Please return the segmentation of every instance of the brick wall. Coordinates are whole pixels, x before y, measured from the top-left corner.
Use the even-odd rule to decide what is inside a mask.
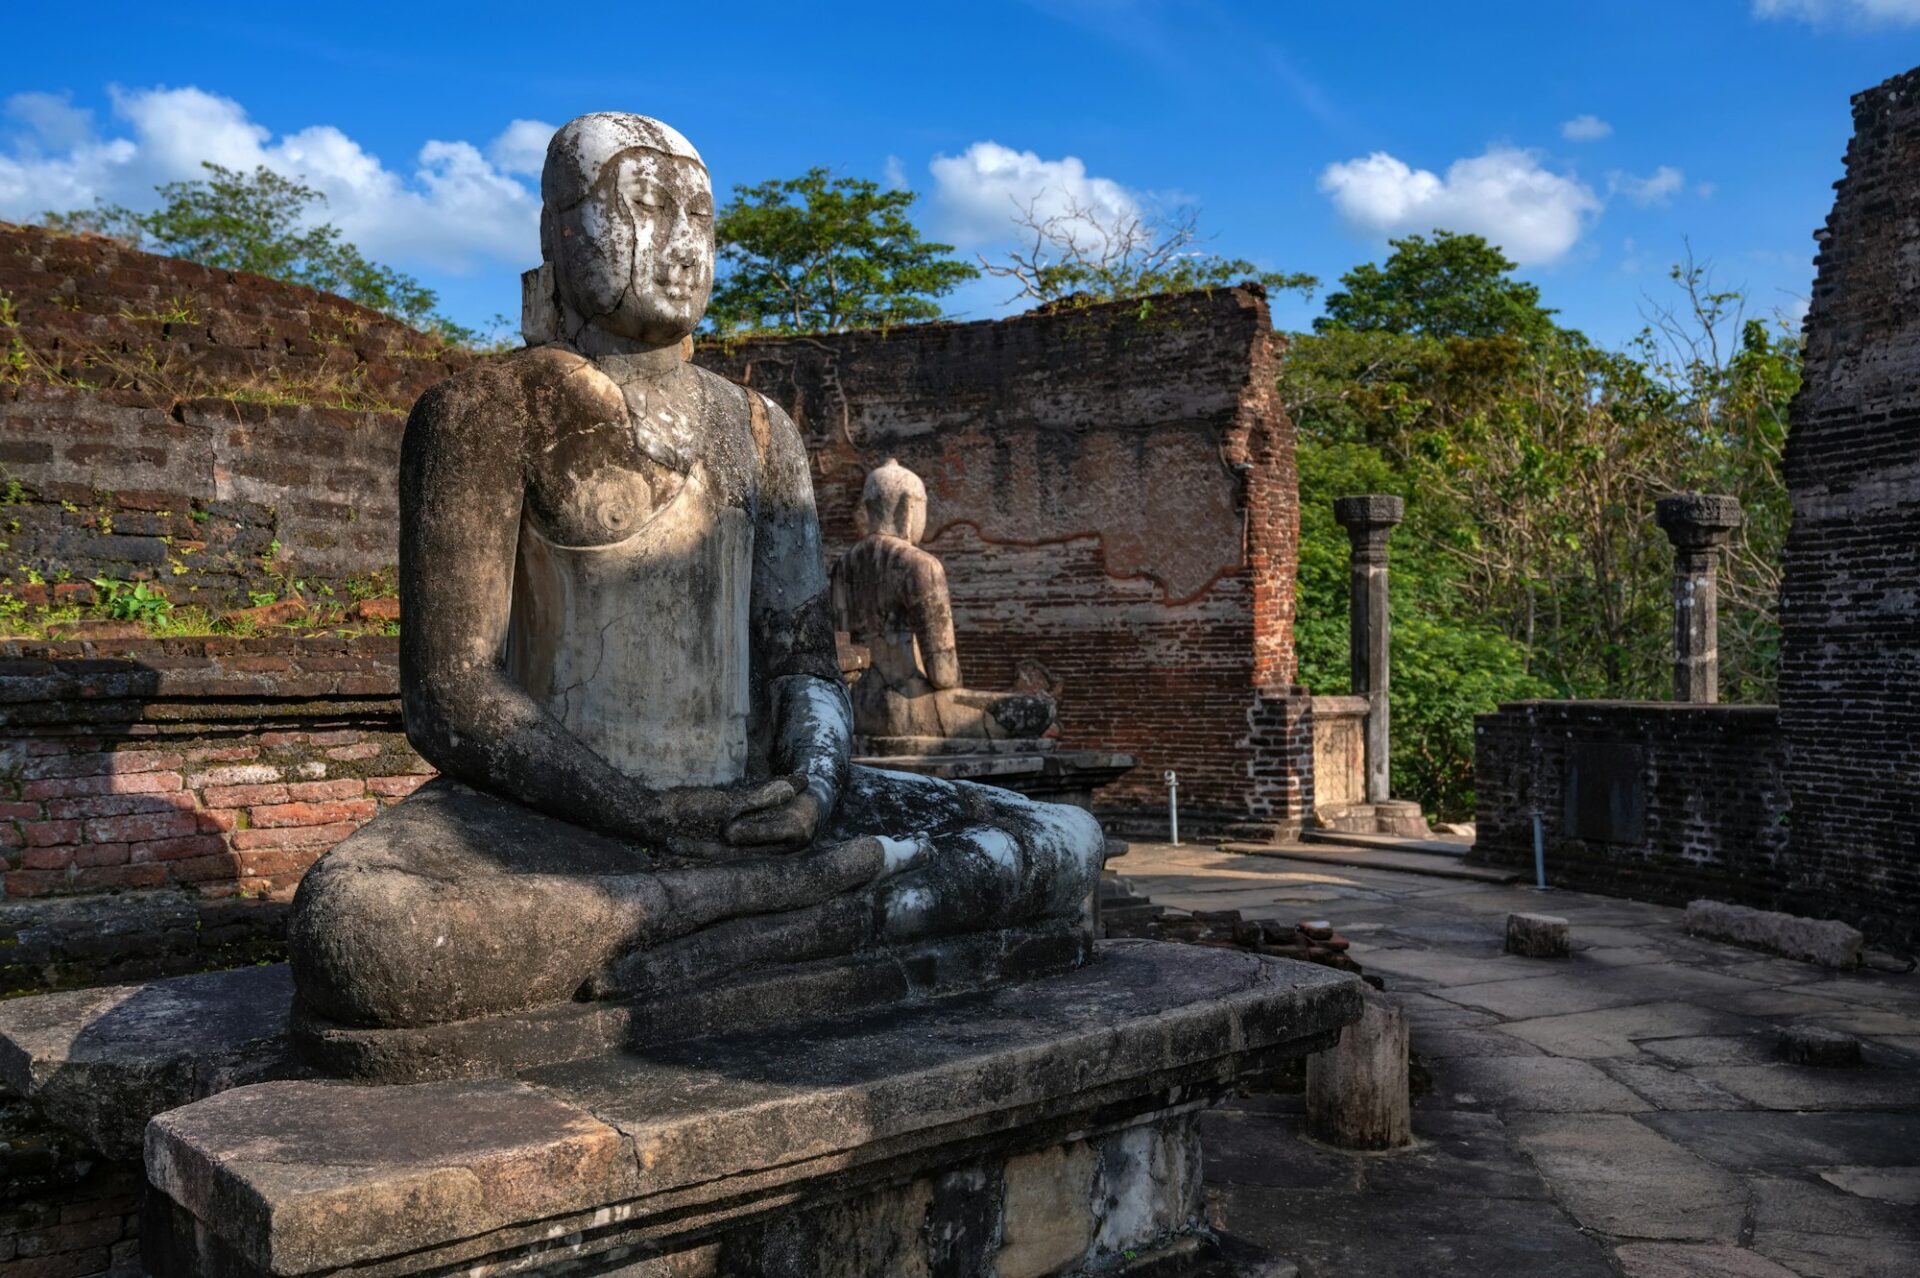
[[[286,902],[304,871],[322,852],[432,774],[404,740],[397,704],[396,639],[359,639],[213,639],[0,646],[0,853],[7,906],[0,908],[0,935],[15,940],[0,963],[0,987],[9,992],[84,982],[91,976],[212,966],[271,936],[278,913],[259,918],[217,907],[222,899]],[[130,890],[162,890],[126,896],[95,913],[29,908],[27,901]]]
[[[1818,274],[1806,327],[1805,382],[1793,408],[1785,465],[1793,505],[1782,598],[1781,722],[1793,805],[1790,843],[1807,912],[1846,911],[1874,932],[1911,944],[1920,941],[1920,70],[1897,78],[1854,98],[1855,130],[1831,215],[1819,239]]]
[[[422,391],[472,359],[376,313],[313,290],[126,249],[109,240],[0,225],[0,348],[19,357],[0,374],[0,487],[6,491],[0,591],[35,605],[50,601],[57,576],[71,576],[75,592],[91,577],[155,581],[176,601],[218,608],[246,603],[249,591],[284,589],[276,576],[335,586],[383,571],[394,563],[398,445],[405,410]]]
[[[894,455],[928,482],[928,547],[947,565],[964,677],[981,689],[1010,687],[1023,667],[1057,684],[1064,744],[1134,753],[1140,768],[1096,797],[1109,819],[1164,822],[1164,769],[1180,772],[1183,818],[1197,828],[1297,828],[1310,796],[1310,747],[1301,744],[1306,705],[1290,707],[1297,510],[1293,428],[1274,397],[1277,350],[1258,290],[1230,289],[987,322],[744,342],[701,349],[696,359],[782,403],[807,437],[829,556],[855,541],[854,513],[867,469]]]
[[[145,1178],[136,1165],[104,1161],[69,1134],[47,1124],[29,1104],[0,1098],[0,1276],[7,1278],[92,1278],[97,1275],[136,1278],[144,1272],[138,1260],[139,1212]]]
[[[1531,877],[1534,864],[1532,815],[1541,816],[1549,884],[1678,904],[1703,895],[1773,908],[1790,907],[1797,879],[1785,846],[1788,795],[1773,707],[1664,703],[1540,701],[1509,704],[1476,720],[1477,861],[1523,870]]]

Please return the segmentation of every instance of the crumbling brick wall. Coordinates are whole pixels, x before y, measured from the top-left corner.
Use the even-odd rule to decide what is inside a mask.
[[[1298,514],[1293,429],[1276,399],[1277,346],[1258,290],[1225,289],[1129,303],[1034,313],[1001,321],[751,341],[702,348],[697,360],[767,394],[793,414],[813,453],[815,488],[830,557],[856,540],[854,514],[866,471],[892,455],[923,476],[930,492],[926,545],[946,563],[965,680],[981,689],[1007,688],[1022,676],[1057,686],[1065,744],[1132,753],[1141,766],[1096,797],[1104,815],[1163,822],[1165,769],[1179,771],[1184,819],[1197,828],[1297,829],[1311,802],[1309,710],[1291,685]]]
[[[253,953],[276,934],[279,912],[220,907],[229,898],[284,904],[308,866],[328,848],[432,774],[406,742],[398,714],[396,639],[187,639],[117,643],[112,657],[85,643],[0,645],[0,847],[7,904],[0,911],[0,993],[209,966]],[[157,889],[94,908],[27,908],[24,899],[82,897],[130,889]]]
[[[109,240],[0,223],[0,523],[5,529],[0,592],[37,606],[96,577],[155,581],[177,604],[245,605],[251,592],[281,592],[292,576],[335,589],[380,573],[394,562],[398,449],[403,414],[419,393],[472,359],[373,311],[309,289],[128,249]]]
[[[1677,904],[1705,895],[1777,909],[1790,904],[1791,866],[1785,848],[1788,796],[1774,707],[1672,703],[1531,701],[1509,704],[1476,719],[1475,784],[1478,803],[1474,860],[1534,873],[1533,817],[1540,817],[1548,884]]]
[[[1785,466],[1793,506],[1782,597],[1781,725],[1787,757],[1796,899],[1802,913],[1836,913],[1909,945],[1920,939],[1920,598],[1920,71],[1913,71],[1854,98],[1855,130],[1831,215],[1819,239],[1818,274],[1806,327],[1804,386],[1793,406]]]

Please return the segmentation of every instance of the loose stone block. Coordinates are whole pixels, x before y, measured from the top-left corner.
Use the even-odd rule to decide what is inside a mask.
[[[1553,958],[1570,956],[1571,951],[1570,927],[1568,919],[1535,913],[1510,913],[1507,918],[1505,949],[1507,953],[1521,956]]]
[[[1781,1032],[1782,1055],[1789,1063],[1826,1067],[1844,1067],[1858,1065],[1861,1060],[1861,1043],[1857,1037],[1837,1030],[1810,1024],[1786,1026]]]
[[[1686,931],[1840,969],[1857,967],[1862,960],[1864,938],[1859,930],[1835,920],[1817,920],[1703,899],[1689,902],[1683,921]]]
[[[1309,1058],[1307,1070],[1308,1129],[1315,1138],[1346,1149],[1383,1149],[1403,1146],[1411,1141],[1408,1063],[1409,1039],[1406,1012],[1379,999],[1367,998],[1361,1017],[1343,1030],[1337,1045]]]

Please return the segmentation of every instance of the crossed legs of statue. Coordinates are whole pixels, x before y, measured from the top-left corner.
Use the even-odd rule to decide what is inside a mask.
[[[1085,932],[1088,901],[1102,862],[1105,837],[1089,813],[988,787],[855,767],[833,820],[812,851],[783,858],[635,872],[634,848],[443,779],[429,784],[333,849],[310,871],[299,891],[288,939],[302,1014],[345,1027],[402,1028],[513,1013],[573,1000],[656,995],[759,968],[833,957],[940,936],[1025,926]]]

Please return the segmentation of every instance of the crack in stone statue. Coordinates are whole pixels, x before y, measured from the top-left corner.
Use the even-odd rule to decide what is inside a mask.
[[[984,693],[962,688],[950,599],[944,570],[938,558],[918,545],[926,528],[926,493],[923,481],[893,458],[867,475],[858,516],[864,537],[833,565],[831,576],[834,624],[869,651],[870,664],[852,688],[854,725],[862,755],[902,755],[988,749],[990,742],[1016,742],[1031,750],[1053,745],[1046,735],[1056,722],[1054,699],[1039,693]]]
[[[1019,927],[1072,939],[1075,957],[1088,952],[1087,904],[1104,843],[1090,815],[998,790],[851,766],[852,710],[841,678],[807,455],[795,426],[774,403],[688,363],[688,340],[703,313],[714,275],[713,198],[702,159],[673,128],[639,115],[593,114],[574,119],[552,138],[542,176],[541,269],[529,273],[528,349],[460,373],[425,394],[406,425],[401,475],[402,688],[408,738],[442,775],[335,847],[303,880],[290,928],[298,1032],[411,1030],[608,998],[666,997],[744,972]]]

